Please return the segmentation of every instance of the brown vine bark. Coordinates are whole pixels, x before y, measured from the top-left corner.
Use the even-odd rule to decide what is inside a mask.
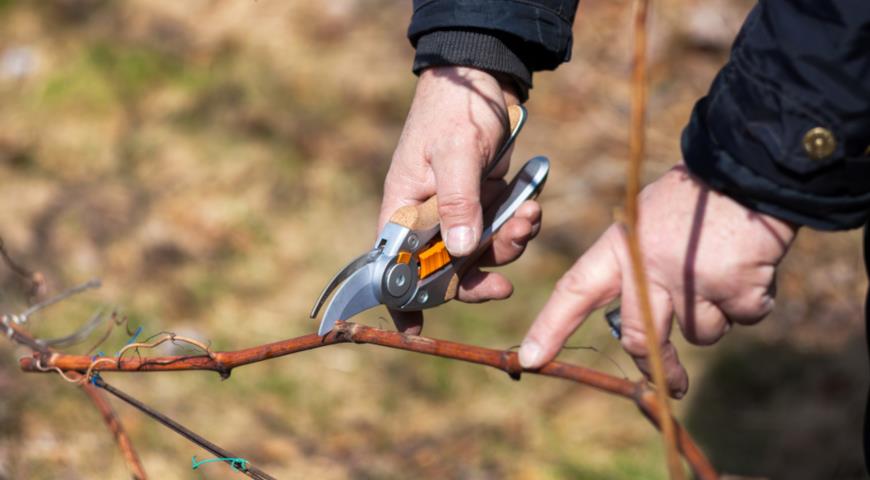
[[[574,381],[633,401],[645,416],[659,429],[662,424],[659,404],[654,390],[644,381],[632,382],[593,369],[554,360],[535,370],[522,370],[516,352],[499,350],[389,331],[347,322],[339,322],[331,332],[323,337],[313,334],[234,351],[214,352],[204,355],[115,358],[113,362],[102,361],[92,367],[95,372],[140,372],[202,370],[214,371],[226,378],[234,368],[308,350],[343,343],[371,344],[469,362],[499,369],[518,380],[523,372]],[[56,367],[64,371],[87,372],[95,360],[83,355],[70,355],[34,352],[34,356],[21,358],[19,362],[22,370],[28,372],[45,372],[37,368],[37,361],[44,368]],[[672,417],[670,424],[674,425],[676,445],[699,479],[704,480],[719,479],[718,474],[686,430]]]
[[[111,405],[103,392],[93,385],[85,383],[81,388],[100,412],[108,428],[113,435],[131,472],[133,480],[147,480],[147,475],[135,450],[129,437]]]
[[[107,427],[112,434],[118,446],[134,480],[147,480],[147,475],[136,451],[120,420],[111,405],[100,390],[92,385],[85,383],[79,386],[85,393],[100,413]],[[50,349],[36,341],[27,331],[11,322],[7,321],[0,323],[0,333],[6,335],[9,340],[20,345],[30,348],[34,355],[50,355],[57,354]],[[7,255],[3,249],[3,256]]]

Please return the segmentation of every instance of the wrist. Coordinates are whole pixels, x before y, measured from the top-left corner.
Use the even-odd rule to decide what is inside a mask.
[[[479,82],[483,82],[492,86],[497,86],[501,92],[505,106],[521,104],[521,96],[515,80],[510,75],[498,72],[493,72],[478,68],[459,65],[447,65],[445,66],[434,66],[426,68],[419,73],[419,82],[425,84],[445,79],[452,82],[469,85]]]
[[[498,72],[490,72],[494,77],[501,87],[506,107],[507,106],[521,104],[521,98],[517,84],[515,80],[511,75]]]
[[[516,97],[521,101],[525,100],[532,85],[532,72],[514,50],[516,47],[506,38],[494,32],[469,29],[455,29],[453,30],[439,30],[428,33],[419,38],[416,45],[417,50],[413,68],[414,73],[419,75],[426,69],[433,67],[462,65],[488,72],[504,78],[504,82],[512,92],[510,98]]]

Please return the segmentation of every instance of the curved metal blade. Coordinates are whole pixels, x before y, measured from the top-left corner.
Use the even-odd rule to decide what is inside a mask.
[[[319,311],[325,301],[334,289],[357,271],[367,265],[375,261],[382,251],[382,246],[365,253],[352,261],[348,264],[332,278],[317,299],[310,313],[310,318],[316,318]]]
[[[381,304],[376,295],[377,286],[373,282],[374,265],[370,263],[353,273],[337,291],[327,307],[318,331],[318,335],[324,335],[330,331],[337,320],[346,320],[361,312]]]

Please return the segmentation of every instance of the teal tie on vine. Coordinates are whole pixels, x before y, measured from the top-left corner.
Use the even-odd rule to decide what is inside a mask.
[[[203,460],[198,462],[195,455],[192,458],[192,469],[195,470],[204,464],[214,462],[227,462],[235,470],[242,471],[246,471],[248,462],[246,459],[234,457],[220,457]]]

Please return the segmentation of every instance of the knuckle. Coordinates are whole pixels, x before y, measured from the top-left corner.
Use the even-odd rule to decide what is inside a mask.
[[[438,201],[438,214],[442,219],[467,218],[475,216],[480,208],[479,201],[471,196],[460,193],[439,194]]]
[[[771,313],[775,306],[775,299],[769,294],[768,290],[764,289],[751,293],[740,300],[738,308],[733,311],[727,312],[728,319],[733,322],[745,325],[750,325],[758,323]]]
[[[623,349],[629,353],[636,356],[645,356],[647,351],[646,338],[646,334],[642,330],[630,325],[623,324],[621,342]]]
[[[714,304],[705,302],[701,302],[691,310],[687,310],[679,323],[684,337],[689,343],[699,346],[707,346],[718,342],[728,329],[729,322],[724,312]]]
[[[585,286],[587,283],[587,277],[578,264],[566,271],[566,272],[557,282],[554,288],[556,292],[569,296],[583,296],[585,293]]]

